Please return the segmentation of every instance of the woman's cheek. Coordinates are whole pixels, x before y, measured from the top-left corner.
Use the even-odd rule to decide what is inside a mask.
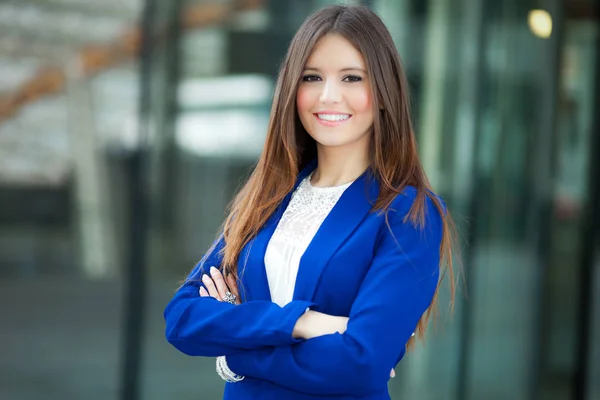
[[[310,102],[310,94],[308,90],[306,88],[300,87],[297,94],[297,106],[299,113],[301,113],[309,111],[311,107]]]
[[[372,107],[372,101],[370,93],[363,89],[353,95],[353,100],[351,106],[355,112],[367,112],[371,111]]]

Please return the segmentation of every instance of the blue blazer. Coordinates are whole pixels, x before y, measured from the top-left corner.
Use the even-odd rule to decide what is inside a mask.
[[[235,400],[255,399],[264,400],[365,399],[390,399],[387,386],[390,372],[405,354],[405,347],[422,315],[430,305],[438,284],[442,222],[441,216],[431,199],[427,198],[425,228],[416,227],[404,219],[416,196],[416,188],[408,187],[396,197],[388,213],[389,227],[383,214],[371,210],[379,190],[377,182],[367,172],[347,188],[318,231],[301,259],[292,302],[282,308],[271,301],[264,261],[267,245],[291,197],[291,192],[259,233],[243,250],[239,260],[241,274],[243,304],[235,305],[199,296],[200,278],[212,266],[220,267],[223,241],[219,239],[213,251],[204,257],[166,307],[165,314],[167,340],[178,349],[187,355],[212,357],[224,355],[231,370],[246,377],[242,382],[226,383],[224,398]],[[293,326],[308,307],[327,314],[350,317],[345,334],[331,334],[307,340],[297,340],[292,337]],[[317,166],[314,161],[299,174],[296,186]]]

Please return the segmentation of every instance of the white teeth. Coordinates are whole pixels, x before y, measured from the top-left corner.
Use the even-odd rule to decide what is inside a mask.
[[[320,119],[328,121],[342,121],[346,120],[351,116],[347,114],[317,114],[319,118]]]

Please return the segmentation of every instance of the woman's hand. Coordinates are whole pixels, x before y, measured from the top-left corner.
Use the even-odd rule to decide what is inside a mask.
[[[337,333],[343,334],[346,330],[348,321],[348,317],[334,316],[311,310],[308,310],[299,318],[294,327],[292,334],[293,338],[298,338],[309,339],[320,336]]]
[[[235,298],[235,304],[240,304],[239,295],[236,281],[234,276],[230,274],[225,278],[218,269],[213,266],[210,269],[210,275],[206,274],[202,275],[202,282],[206,288],[200,287],[199,293],[201,297],[212,297],[219,301],[223,301],[227,296],[227,292],[236,297]]]
[[[293,330],[292,337],[299,338],[308,339],[329,334],[339,333],[342,334],[346,331],[349,318],[330,315],[311,310],[309,310],[299,318]],[[395,371],[393,368],[390,373],[390,378],[395,378]]]

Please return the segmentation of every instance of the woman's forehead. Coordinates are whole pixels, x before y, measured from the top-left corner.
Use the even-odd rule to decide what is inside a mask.
[[[308,57],[305,67],[305,69],[310,69],[318,71],[332,70],[339,71],[366,71],[364,57],[344,36],[330,34],[325,36],[318,41]]]

